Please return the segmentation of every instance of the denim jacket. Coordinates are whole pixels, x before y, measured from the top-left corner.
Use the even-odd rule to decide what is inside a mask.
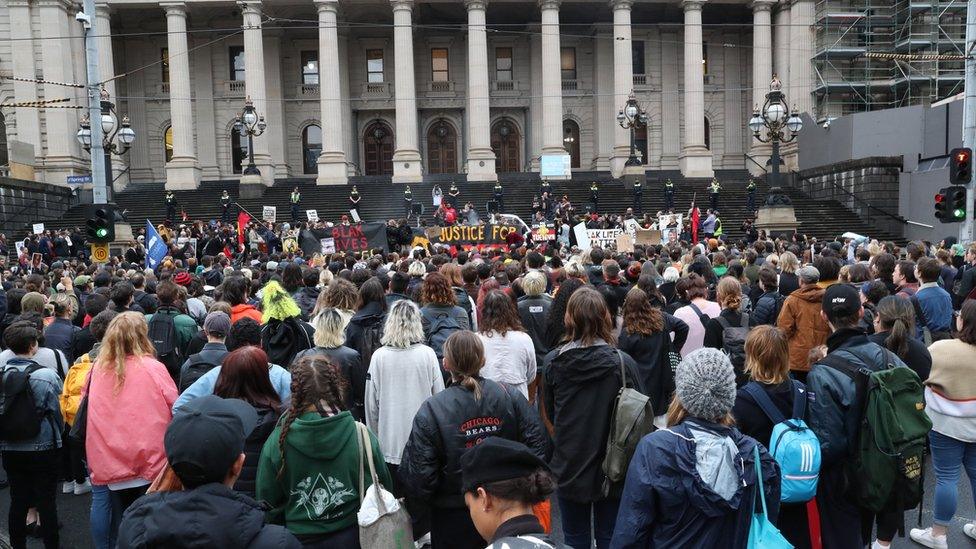
[[[0,440],[0,451],[41,451],[54,449],[62,447],[61,434],[64,426],[59,404],[59,396],[62,390],[62,382],[57,373],[49,368],[43,368],[34,372],[30,377],[30,384],[38,411],[44,417],[39,434],[34,439],[14,442]],[[24,371],[33,361],[18,356],[8,361],[3,369],[14,368]]]

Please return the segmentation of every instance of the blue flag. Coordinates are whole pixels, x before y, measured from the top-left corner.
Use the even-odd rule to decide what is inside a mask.
[[[168,247],[152,223],[147,218],[146,227],[146,247],[147,265],[151,268],[155,269],[167,254]]]

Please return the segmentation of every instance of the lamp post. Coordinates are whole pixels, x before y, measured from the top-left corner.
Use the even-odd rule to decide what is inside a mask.
[[[795,108],[790,112],[785,95],[782,91],[782,85],[778,77],[774,75],[770,83],[764,104],[761,110],[757,106],[748,124],[749,128],[757,140],[763,143],[772,143],[772,151],[770,159],[772,167],[770,187],[778,187],[780,159],[779,152],[780,143],[788,143],[793,141],[801,130],[803,123]],[[762,128],[766,129],[765,136],[761,135]]]
[[[248,136],[248,157],[249,161],[247,166],[243,171],[243,175],[248,176],[261,176],[260,170],[256,166],[254,161],[253,138],[263,134],[267,126],[263,115],[259,116],[249,96],[247,97],[243,111],[238,115],[233,128],[240,133]]]
[[[124,115],[120,119],[107,90],[103,88],[100,93],[100,119],[98,123],[98,129],[102,136],[102,146],[104,153],[105,179],[106,189],[114,196],[111,154],[115,154],[120,157],[129,151],[136,135],[130,124],[128,116]],[[87,152],[91,152],[92,146],[92,135],[91,121],[88,115],[84,115],[80,122],[80,127],[76,135],[77,140]]]
[[[628,160],[625,162],[625,166],[640,166],[642,161],[636,157],[636,129],[642,127],[646,127],[648,119],[647,113],[636,100],[635,94],[631,92],[625,105],[618,113],[616,118],[621,127],[630,131],[630,152]]]

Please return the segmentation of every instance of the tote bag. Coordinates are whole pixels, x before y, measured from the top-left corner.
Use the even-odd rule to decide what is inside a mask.
[[[752,508],[753,512],[747,544],[748,549],[792,549],[794,545],[787,541],[772,522],[768,518],[758,446],[757,444],[754,448],[754,461],[757,478],[756,494],[754,493]],[[758,495],[761,501],[761,511],[756,513],[755,499]]]
[[[397,503],[394,497],[380,483],[374,466],[372,448],[368,430],[363,424],[357,422],[356,427],[359,432],[360,456],[360,480],[359,491],[360,495],[359,536],[362,549],[414,549],[411,519],[401,501],[395,510],[389,508],[388,503]],[[367,462],[373,485],[365,492],[363,460]],[[374,507],[368,513],[373,519],[364,524],[364,517],[367,507]]]

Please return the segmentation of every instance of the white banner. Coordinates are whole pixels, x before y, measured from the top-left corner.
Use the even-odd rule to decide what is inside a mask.
[[[587,230],[584,222],[581,222],[574,226],[573,231],[576,238],[577,244],[580,250],[587,250],[591,248],[591,245]]]
[[[272,222],[272,223],[276,222],[276,206],[269,206],[265,205],[267,206],[263,206],[263,210],[262,217],[263,220]]]
[[[597,247],[614,249],[616,245],[616,241],[617,235],[623,232],[621,229],[587,229],[586,231],[589,242],[589,247]]]

